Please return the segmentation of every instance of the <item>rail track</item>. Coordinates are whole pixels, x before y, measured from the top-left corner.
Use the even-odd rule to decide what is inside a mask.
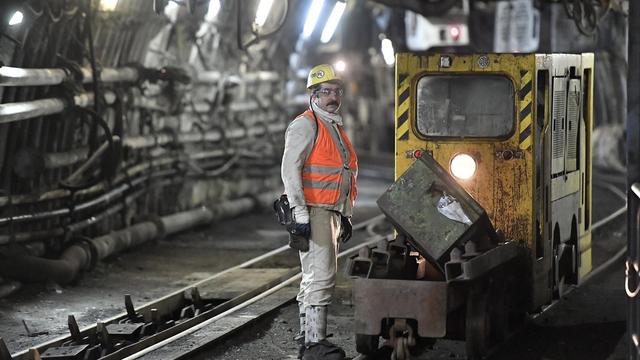
[[[80,330],[73,315],[68,318],[69,335],[57,338],[12,356],[0,338],[0,360],[79,359],[87,360],[156,359],[172,359],[185,358],[205,345],[210,345],[295,298],[301,274],[298,268],[261,268],[260,263],[286,251],[290,248],[286,245],[197,282],[135,309],[130,296],[125,295],[126,312]],[[392,235],[374,235],[367,236],[364,242],[341,252],[337,257],[342,258],[358,252],[361,247],[371,246],[383,239],[392,240]],[[378,215],[354,226],[354,230],[370,229],[372,225],[385,217]]]
[[[288,250],[288,246],[283,246],[197,282],[135,309],[130,296],[125,295],[126,312],[81,330],[72,315],[68,318],[69,335],[52,340],[25,351],[11,355],[0,338],[0,360],[77,359],[93,360],[152,359],[175,359],[186,358],[205,346],[209,346],[294,299],[298,290],[296,285],[301,275],[298,268],[262,268],[260,263]],[[382,240],[392,241],[392,235],[378,235],[371,231],[372,226],[383,219],[382,214],[354,226],[354,230],[368,230],[366,241],[339,253],[340,258],[357,253],[361,248],[374,245]],[[621,248],[613,258],[593,269],[588,279],[592,279],[622,256],[626,248]],[[593,224],[592,231],[612,221],[625,212],[626,205]],[[622,192],[611,185],[603,185],[605,189],[626,200]],[[557,305],[555,301],[531,318],[537,317]],[[355,359],[367,359],[363,355]]]

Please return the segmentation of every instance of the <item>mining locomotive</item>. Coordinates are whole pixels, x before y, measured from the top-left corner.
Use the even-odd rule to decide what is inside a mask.
[[[397,236],[393,242],[382,242],[375,248],[363,250],[348,261],[347,272],[354,280],[355,329],[357,351],[368,355],[377,349],[381,335],[393,346],[395,359],[408,359],[411,346],[421,339],[451,338],[465,340],[469,358],[481,358],[522,324],[528,314],[539,312],[561,296],[569,287],[579,284],[591,270],[592,167],[591,152],[594,54],[477,54],[471,55],[437,54],[421,55],[402,53],[396,56],[395,153],[395,183],[378,199],[378,205],[396,229]]]

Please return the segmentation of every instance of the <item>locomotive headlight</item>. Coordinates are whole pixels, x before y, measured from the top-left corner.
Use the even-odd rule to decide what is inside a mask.
[[[476,162],[473,157],[467,154],[462,153],[454,156],[450,164],[450,170],[453,175],[458,178],[462,180],[467,180],[471,178],[474,174],[476,170],[477,166]]]

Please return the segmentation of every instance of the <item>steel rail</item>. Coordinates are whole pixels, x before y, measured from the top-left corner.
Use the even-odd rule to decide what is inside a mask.
[[[136,309],[138,313],[155,308],[162,308],[162,304],[166,302],[172,302],[172,299],[178,296],[182,296],[184,293],[231,272],[240,269],[247,268],[257,263],[284,252],[291,249],[287,244],[273,250],[215,274],[209,278],[198,281],[190,285],[184,287],[158,299],[149,302],[142,305]],[[251,298],[246,296],[242,299],[243,302],[234,306],[215,316],[198,323],[202,324],[206,322],[206,324],[199,327],[200,328],[227,315],[255,302],[290,284],[300,277],[301,273],[299,271],[283,281],[287,285],[274,285],[277,289],[271,287],[257,294],[251,294]],[[10,359],[17,360],[35,360],[38,355],[48,348],[60,345],[71,338],[68,336],[61,336],[47,342],[33,347],[29,350],[25,350],[12,355]],[[367,241],[363,243],[350,248],[338,254],[339,258],[357,253],[359,249],[378,243],[382,239],[389,241],[393,239],[393,234],[386,235],[377,235],[367,238]],[[369,224],[382,219],[385,215],[379,215],[362,222],[354,225],[352,229],[357,230],[363,229]],[[121,313],[101,322],[102,324],[115,323],[119,320],[124,318],[129,314],[125,313]],[[190,328],[177,334],[173,334],[168,342],[174,341],[194,331],[189,331]],[[81,336],[85,336],[96,329],[95,325],[84,327],[80,332]],[[136,350],[136,352],[130,354],[127,358],[138,355],[138,357],[152,350],[144,352]],[[115,354],[115,352],[104,357],[106,359],[112,359],[111,355]],[[168,339],[164,339],[160,341],[165,341]],[[131,345],[135,347],[135,343]]]
[[[133,360],[141,357],[168,344],[180,339],[201,329],[217,321],[226,316],[268,296],[285,287],[293,283],[301,278],[301,273],[298,273],[280,284],[241,304],[199,324],[181,333],[161,341],[154,345],[144,349],[123,359],[124,360]],[[392,233],[386,236],[376,235],[372,236],[364,243],[342,252],[337,256],[340,258],[357,252],[360,248],[375,244],[382,239],[389,241],[393,239]],[[627,206],[619,210],[611,216],[601,220],[594,224],[595,229],[611,221],[623,213]],[[363,223],[357,224],[358,229],[364,228],[385,216],[380,215]],[[607,267],[612,262],[611,260],[600,267]],[[184,353],[179,356],[182,357]],[[638,189],[640,193],[640,187]],[[619,257],[617,254],[615,257]]]
[[[260,300],[293,283],[300,278],[300,274],[298,273],[285,280],[285,281],[263,292],[258,295],[239,304],[225,311],[195,325],[186,330],[160,341],[133,354],[128,355],[125,359],[130,360],[139,358],[150,352],[158,349],[164,346],[188,335],[224,317]],[[249,266],[269,257],[287,250],[289,246],[284,246],[268,253],[214,275],[216,277],[239,268]],[[388,241],[392,239],[392,234],[384,236],[378,235],[368,238],[367,242],[358,245],[340,253],[337,257],[341,257],[356,253],[361,247],[372,245],[383,239]],[[384,217],[383,214],[356,225],[355,224],[354,229],[360,229],[365,228],[370,224]],[[209,280],[210,279],[206,279],[177,292],[176,293],[185,291]],[[611,219],[603,219],[596,223],[602,223],[603,220],[611,221]],[[546,307],[545,311],[549,309],[551,307]]]
[[[285,287],[290,285],[301,278],[302,272],[298,273],[279,284],[244,302],[212,318],[202,322],[184,331],[169,338],[163,340],[153,345],[128,356],[121,360],[131,360],[139,358],[150,352],[158,349],[166,345],[182,338],[217,321],[266,297]],[[365,242],[341,252],[336,257],[341,258],[356,253],[362,248],[376,244],[382,240],[389,241],[393,239],[393,234],[377,235],[369,237]]]

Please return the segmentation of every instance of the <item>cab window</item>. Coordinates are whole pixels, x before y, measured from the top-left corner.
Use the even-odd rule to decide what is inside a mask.
[[[512,132],[514,127],[514,86],[509,78],[498,75],[461,75],[428,75],[421,78],[417,84],[417,115],[416,119],[417,131],[425,137],[463,137],[502,138],[509,136]]]

